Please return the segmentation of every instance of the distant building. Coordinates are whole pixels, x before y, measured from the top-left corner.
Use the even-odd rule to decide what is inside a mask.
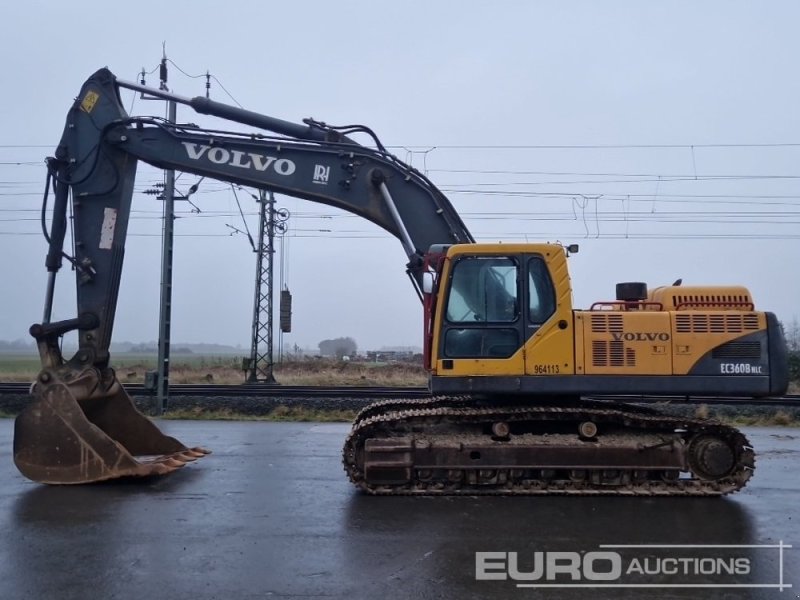
[[[366,354],[367,360],[371,362],[417,362],[418,354],[410,350],[382,350],[378,351],[367,351]]]

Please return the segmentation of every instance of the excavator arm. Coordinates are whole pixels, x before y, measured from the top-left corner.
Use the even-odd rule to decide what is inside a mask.
[[[422,286],[423,256],[432,245],[474,242],[473,238],[445,196],[423,174],[391,155],[369,129],[360,125],[336,128],[310,120],[303,126],[202,98],[187,98],[120,80],[103,68],[87,79],[70,111],[56,155],[48,160],[48,189],[55,191],[51,230],[45,228],[46,197],[42,220],[49,246],[46,265],[49,274],[43,321],[31,327],[31,334],[36,338],[43,367],[33,388],[34,399],[16,420],[14,455],[19,470],[32,480],[53,483],[81,483],[125,476],[167,473],[206,453],[202,448],[189,448],[162,433],[136,410],[109,365],[109,350],[122,269],[137,161],[245,186],[250,186],[330,205],[368,219],[399,239],[408,259],[408,272],[418,289]],[[176,124],[152,117],[131,117],[124,111],[119,94],[120,86],[188,105],[198,112],[266,130],[270,133],[243,133],[203,129],[191,124]],[[77,282],[77,318],[51,322],[55,279],[65,257],[74,266]],[[77,329],[79,333],[79,352],[65,361],[59,347],[60,336]],[[70,195],[73,209],[73,257],[64,251]],[[360,145],[347,136],[358,132],[372,136],[376,148]]]

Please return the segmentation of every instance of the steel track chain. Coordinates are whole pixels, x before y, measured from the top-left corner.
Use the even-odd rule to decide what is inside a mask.
[[[583,401],[569,406],[526,406],[520,403],[511,406],[474,408],[474,399],[462,396],[426,399],[386,400],[365,407],[358,415],[343,447],[343,463],[350,480],[360,489],[370,494],[389,495],[632,495],[655,496],[719,496],[735,492],[745,486],[755,467],[755,458],[752,448],[744,435],[736,429],[716,421],[659,414],[650,408],[627,405],[621,408],[602,401]],[[648,433],[684,430],[685,440],[699,433],[709,433],[723,437],[736,451],[736,464],[726,477],[710,481],[695,478],[670,481],[654,480],[634,481],[623,486],[592,485],[589,481],[539,480],[506,483],[503,487],[473,486],[461,484],[445,485],[440,482],[415,481],[409,484],[394,486],[372,486],[367,483],[357,463],[357,455],[369,437],[391,437],[407,428],[441,423],[443,419],[455,424],[474,424],[498,421],[587,420],[637,429]]]

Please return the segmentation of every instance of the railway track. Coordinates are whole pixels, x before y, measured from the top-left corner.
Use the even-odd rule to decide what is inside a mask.
[[[424,399],[432,397],[426,387],[330,386],[296,386],[253,384],[222,385],[218,384],[177,384],[169,387],[170,396],[179,397],[254,397],[277,398],[382,398]],[[673,404],[744,405],[800,407],[800,395],[792,394],[783,396],[747,399],[725,396],[657,396],[635,395],[593,396],[589,398],[637,404],[668,403]],[[0,382],[0,396],[27,394],[30,387],[30,382]],[[133,396],[146,396],[156,394],[141,384],[126,384],[125,389]]]
[[[169,396],[184,397],[190,396],[201,397],[285,397],[366,398],[381,397],[379,398],[428,398],[430,394],[427,388],[419,387],[331,386],[294,386],[255,384],[237,384],[233,385],[211,384],[178,384],[169,386]],[[0,384],[0,395],[27,394],[31,383],[4,383]],[[146,388],[141,384],[125,384],[124,388],[133,396],[155,395],[154,391]]]

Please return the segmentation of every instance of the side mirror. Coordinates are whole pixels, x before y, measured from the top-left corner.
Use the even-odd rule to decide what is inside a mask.
[[[434,292],[435,284],[435,280],[434,273],[430,271],[427,271],[422,274],[422,291],[426,294],[430,294]]]

